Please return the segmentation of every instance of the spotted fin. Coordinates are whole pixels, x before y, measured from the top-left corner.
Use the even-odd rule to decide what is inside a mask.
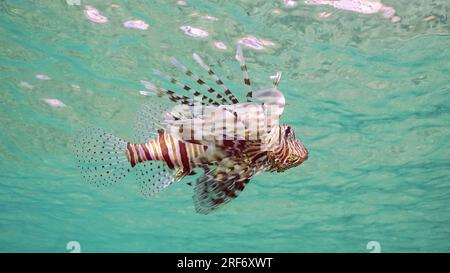
[[[177,176],[175,171],[168,168],[166,163],[162,161],[146,161],[136,165],[134,169],[135,169],[135,179],[138,186],[140,190],[144,197],[149,198],[153,196],[173,183],[177,181],[183,177],[181,176]]]
[[[164,128],[164,120],[167,114],[167,111],[172,108],[174,104],[163,98],[156,99],[152,98],[152,99],[142,104],[141,108],[137,114],[136,121],[134,125],[134,139],[133,139],[135,143],[145,143],[152,139],[158,135],[158,130]]]
[[[198,107],[193,107],[186,105],[182,105],[176,104],[164,98],[155,99],[149,100],[142,104],[141,108],[137,115],[136,121],[134,127],[134,143],[145,143],[158,136],[158,131],[162,129],[171,133],[170,128],[173,128],[175,136],[182,127],[182,122],[190,124],[197,114],[199,114],[194,111],[202,108]],[[175,127],[175,124],[181,124],[179,127]]]
[[[109,133],[102,129],[96,128],[87,128],[78,133],[74,140],[73,147],[78,162],[78,166],[84,179],[90,183],[97,186],[108,186],[119,182],[125,178],[130,171],[131,167],[126,155],[126,150],[127,142]]]

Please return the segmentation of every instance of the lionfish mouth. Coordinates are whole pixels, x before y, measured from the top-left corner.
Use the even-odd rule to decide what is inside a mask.
[[[296,167],[302,164],[303,162],[304,161],[299,161],[301,162],[291,165],[290,165],[286,167],[282,167],[280,166],[276,169],[274,170],[279,173],[284,172],[289,169]]]
[[[271,172],[277,172],[279,173],[284,172],[289,169],[296,167],[300,165],[305,161],[308,159],[308,152],[306,152],[306,154],[301,157],[301,160],[291,161],[293,163],[283,164],[276,158],[269,157],[271,162],[271,169],[268,171]]]

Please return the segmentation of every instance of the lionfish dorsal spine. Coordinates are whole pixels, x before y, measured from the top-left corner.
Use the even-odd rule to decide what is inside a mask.
[[[251,84],[244,57],[242,49],[240,45],[238,43],[235,58],[239,61],[241,72],[242,70],[243,77],[243,81],[244,83],[247,87],[247,92],[246,96],[247,102],[251,102],[252,100],[252,95]]]
[[[175,67],[186,75],[193,79],[196,83],[205,88],[210,95],[215,95],[216,102],[223,104],[229,104],[229,103],[224,96],[208,85],[197,75],[185,66],[175,58],[171,56],[170,60],[173,66]]]
[[[276,89],[278,87],[279,83],[281,80],[282,73],[283,72],[280,71],[276,72],[276,74],[270,77],[272,80],[273,85]]]
[[[171,101],[182,104],[191,106],[193,105],[192,100],[192,99],[184,95],[180,95],[178,94],[174,91],[169,89],[165,89],[160,87],[158,87],[152,83],[147,81],[141,80],[141,82],[144,86],[147,89],[153,92],[158,95],[163,95],[168,96]]]
[[[201,93],[189,86],[184,83],[181,82],[174,77],[167,74],[157,69],[153,69],[153,73],[158,76],[186,91],[188,92],[192,92],[192,95],[196,98],[200,98],[200,99],[203,105],[204,104],[220,105],[220,104],[211,98]]]
[[[226,95],[228,99],[230,104],[235,104],[239,103],[239,101],[235,96],[233,93],[223,82],[215,73],[208,64],[206,64],[203,60],[197,53],[193,53],[193,58],[200,66],[206,70],[208,74],[223,91],[225,95]]]

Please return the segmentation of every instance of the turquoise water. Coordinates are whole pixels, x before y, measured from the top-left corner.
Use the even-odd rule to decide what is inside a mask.
[[[378,241],[382,252],[450,252],[450,28],[448,18],[450,6],[447,0],[425,1],[414,0],[384,1],[386,5],[393,6],[402,20],[395,23],[377,14],[367,15],[320,6],[308,6],[299,1],[296,8],[284,8],[282,1],[188,1],[186,6],[177,5],[176,1],[82,1],[82,6],[68,6],[65,1],[1,1],[0,6],[0,252],[68,252],[65,245],[70,241],[79,241],[82,252],[367,252],[366,246],[369,241]],[[190,55],[198,51],[240,96],[244,94],[239,67],[234,58],[235,41],[246,35],[253,35],[276,43],[262,51],[244,49],[254,87],[270,87],[269,76],[278,71],[284,72],[280,87],[288,101],[282,122],[291,124],[310,152],[309,159],[301,166],[279,174],[263,174],[254,178],[240,197],[216,213],[204,216],[196,214],[191,200],[192,188],[183,183],[173,185],[152,200],[143,199],[132,179],[106,189],[99,189],[81,180],[69,143],[78,130],[88,126],[102,127],[125,139],[132,138],[134,118],[141,104],[155,98],[140,96],[140,79],[154,79],[150,69],[157,68],[171,72],[169,57],[174,56],[196,69]],[[82,13],[86,3],[95,7],[109,19],[104,25],[88,21]],[[199,27],[209,31],[208,38],[194,38],[186,35],[178,28],[184,25]],[[148,30],[124,29],[122,22],[130,19],[142,19],[150,25]],[[54,108],[42,101],[49,98],[59,99],[66,107]],[[228,47],[227,51],[214,48],[213,41],[223,41]],[[47,74],[51,80],[38,80],[36,74]],[[206,14],[216,17],[217,21],[201,19]],[[326,19],[317,15],[322,12],[332,13]]]

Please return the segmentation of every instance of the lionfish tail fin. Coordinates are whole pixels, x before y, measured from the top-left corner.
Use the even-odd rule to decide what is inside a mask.
[[[99,128],[87,128],[78,133],[78,134],[74,140],[73,147],[78,162],[78,166],[85,180],[94,185],[99,186],[108,186],[119,182],[125,178],[130,171],[131,167],[126,155],[127,142]]]

